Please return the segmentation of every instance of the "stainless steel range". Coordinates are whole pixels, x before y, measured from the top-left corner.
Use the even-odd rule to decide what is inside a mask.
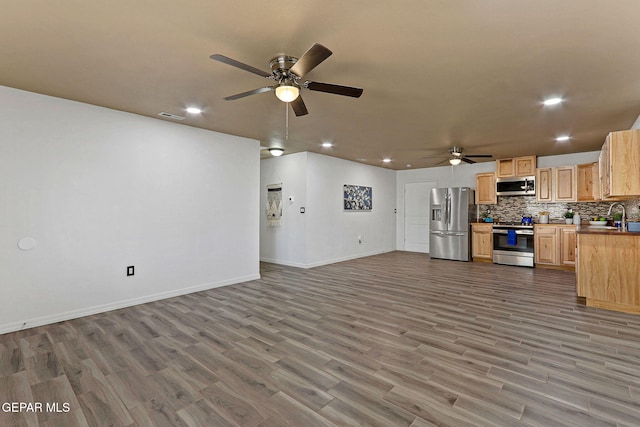
[[[493,263],[519,266],[534,267],[534,229],[533,225],[524,225],[520,223],[497,223],[493,225]]]

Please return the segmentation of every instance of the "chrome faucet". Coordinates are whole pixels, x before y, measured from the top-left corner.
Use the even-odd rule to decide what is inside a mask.
[[[622,231],[626,231],[626,212],[624,204],[620,202],[615,202],[611,204],[607,215],[611,215],[612,208],[616,205],[619,205],[622,209],[621,227]]]

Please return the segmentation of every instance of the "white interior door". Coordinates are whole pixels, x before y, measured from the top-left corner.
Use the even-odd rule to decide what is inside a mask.
[[[405,240],[405,251],[429,253],[429,216],[430,194],[431,189],[436,187],[436,182],[417,182],[415,183],[406,183],[404,189],[404,198],[405,204],[404,208],[405,216],[404,220],[405,228],[404,232]]]

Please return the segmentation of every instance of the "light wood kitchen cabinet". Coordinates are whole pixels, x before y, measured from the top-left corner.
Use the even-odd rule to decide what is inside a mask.
[[[474,261],[488,261],[492,262],[493,258],[493,228],[491,223],[472,223],[472,256]]]
[[[571,166],[553,167],[554,172],[553,177],[554,181],[553,186],[554,201],[559,202],[573,202],[577,201],[576,169],[575,165]]]
[[[559,226],[560,240],[560,264],[563,265],[575,266],[576,262],[576,227],[572,226]]]
[[[536,265],[552,267],[560,267],[570,269],[574,268],[576,261],[576,229],[575,225],[566,224],[539,225],[534,226],[534,253]]]
[[[622,199],[625,198],[631,198],[640,196],[640,169],[638,166],[640,163],[640,129],[614,132],[608,133],[600,155],[600,181],[602,198],[606,200],[614,198]]]
[[[536,169],[536,156],[523,156],[525,157],[520,157],[505,159],[500,159],[496,160],[496,169],[498,178],[521,176],[534,176]]]
[[[536,200],[542,202],[551,202],[553,199],[553,168],[538,168],[536,171]]]
[[[475,204],[497,204],[496,185],[496,174],[492,172],[488,173],[482,173],[476,174]]]
[[[577,165],[576,179],[577,183],[577,201],[580,202],[597,201],[601,199],[600,191],[599,168],[599,162],[592,162],[594,163],[581,164]]]
[[[558,252],[558,228],[554,226],[535,226],[534,235],[534,248],[535,264],[539,264],[558,265],[559,261]]]
[[[577,237],[577,243],[579,254],[577,261],[576,288],[577,296],[585,298],[586,305],[589,306],[640,314],[640,263],[632,261],[640,258],[640,236],[635,233],[588,233],[580,232]]]
[[[575,165],[572,166],[565,166],[549,168],[540,168],[536,169],[536,200],[542,202],[573,202],[577,201],[577,188],[576,173],[577,169]]]

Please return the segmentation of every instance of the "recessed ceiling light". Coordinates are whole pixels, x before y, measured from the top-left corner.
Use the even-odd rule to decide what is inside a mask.
[[[391,159],[389,158],[384,158],[383,161],[385,163],[390,163],[391,161]]]
[[[195,107],[190,107],[186,108],[186,111],[191,114],[199,114],[203,111],[199,108]]]
[[[412,164],[406,164],[407,169],[408,168],[412,167]]]
[[[559,136],[554,139],[558,142],[564,142],[569,140],[570,138],[570,136],[566,135],[562,135],[564,136]]]
[[[330,148],[334,145],[330,142],[323,142],[322,145],[322,147],[326,148]]]
[[[543,104],[546,106],[551,106],[559,104],[563,101],[563,99],[559,97],[552,97],[554,98],[549,98],[543,101]]]

